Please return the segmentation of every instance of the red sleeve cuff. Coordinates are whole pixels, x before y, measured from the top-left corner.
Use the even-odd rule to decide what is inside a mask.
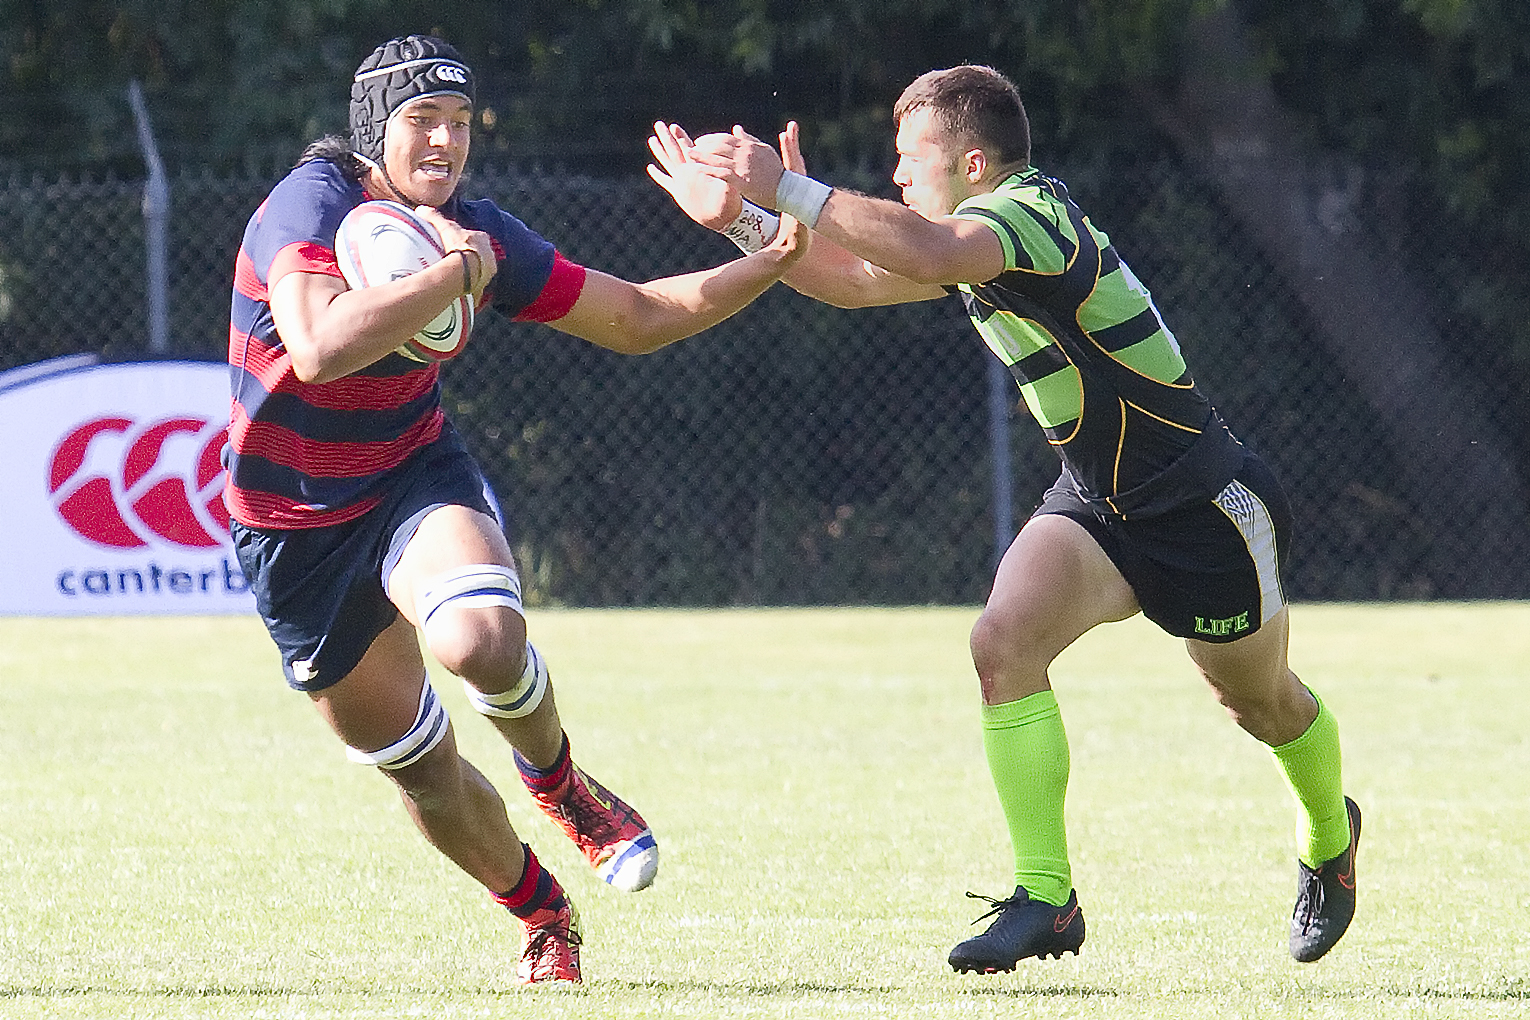
[[[586,279],[586,268],[568,260],[559,252],[555,252],[553,266],[547,281],[538,297],[516,315],[515,321],[551,322],[560,319],[570,311],[580,295]]]
[[[268,274],[267,290],[272,289],[280,278],[291,272],[303,272],[334,276],[343,279],[333,250],[311,242],[294,242],[281,249],[274,258]]]

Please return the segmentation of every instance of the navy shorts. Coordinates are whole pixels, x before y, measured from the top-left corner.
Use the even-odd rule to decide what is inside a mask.
[[[288,684],[297,690],[318,691],[337,683],[353,670],[377,636],[399,615],[385,592],[386,580],[426,514],[445,505],[462,505],[500,519],[486,480],[456,434],[449,431],[437,441],[412,455],[390,480],[381,504],[353,522],[312,529],[268,530],[231,522],[235,551],[255,597],[258,610],[280,651]]]
[[[1231,482],[1212,499],[1186,505],[1160,515],[1140,518],[1098,514],[1080,499],[1065,474],[1046,494],[1034,515],[1061,514],[1083,525],[1129,583],[1145,616],[1171,635],[1211,642],[1230,642],[1253,633],[1285,605],[1280,577],[1291,531],[1291,506],[1281,486],[1262,461],[1251,453]]]

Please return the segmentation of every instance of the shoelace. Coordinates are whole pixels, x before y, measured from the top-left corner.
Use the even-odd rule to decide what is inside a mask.
[[[593,805],[582,799],[577,792],[572,792],[567,799],[558,803],[557,810],[572,826],[582,841],[595,845],[602,845],[607,825],[607,820],[602,813],[592,809]]]
[[[969,898],[979,899],[989,904],[991,908],[985,913],[974,919],[970,924],[974,926],[990,917],[997,915],[1009,907],[1023,905],[1026,901],[1014,895],[1001,899],[992,898],[988,896],[968,891],[964,894]]]
[[[1293,914],[1305,929],[1320,915],[1326,900],[1326,891],[1320,870],[1304,869],[1302,887],[1299,893]]]
[[[579,932],[570,928],[563,932],[552,926],[547,926],[529,930],[526,946],[522,954],[523,959],[530,959],[536,961],[533,972],[537,970],[543,962],[542,958],[550,950],[556,952],[558,942],[562,941],[571,946],[580,946],[582,942]]]
[[[556,805],[556,809],[577,831],[581,840],[593,846],[601,846],[610,841],[619,830],[619,826],[596,801],[583,780],[574,778],[567,793]]]

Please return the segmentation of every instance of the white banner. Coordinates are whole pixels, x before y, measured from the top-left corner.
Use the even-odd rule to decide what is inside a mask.
[[[93,364],[88,356],[46,362],[0,375],[0,615],[86,615],[252,613],[253,599],[232,550],[222,492],[226,474],[220,461],[229,415],[228,367],[207,361]]]

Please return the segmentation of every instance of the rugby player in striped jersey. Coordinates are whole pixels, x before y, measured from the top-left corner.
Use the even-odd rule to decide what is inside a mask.
[[[658,867],[658,845],[641,815],[574,764],[554,699],[548,663],[528,640],[519,579],[499,515],[480,471],[442,411],[438,367],[400,354],[399,347],[463,295],[514,319],[539,322],[620,353],[645,354],[719,323],[765,291],[800,254],[806,231],[785,230],[779,243],[712,269],[636,284],[575,264],[516,218],[487,200],[465,201],[456,194],[469,149],[474,93],[473,73],[454,48],[430,36],[409,36],[379,45],[354,74],[349,137],[315,142],[251,217],[237,257],[230,327],[231,417],[226,495],[235,547],[292,686],[305,693],[357,762],[377,767],[397,785],[409,814],[426,838],[522,921],[524,934],[517,972],[521,982],[580,981],[580,932],[569,896],[512,829],[498,791],[457,750],[450,721],[426,674],[418,634],[441,665],[462,678],[468,699],[512,744],[521,776],[538,806],[563,829],[606,882],[631,892],[648,886]],[[372,198],[402,201],[436,226],[448,255],[415,275],[353,291],[343,281],[334,252],[336,229],[349,209]]]

